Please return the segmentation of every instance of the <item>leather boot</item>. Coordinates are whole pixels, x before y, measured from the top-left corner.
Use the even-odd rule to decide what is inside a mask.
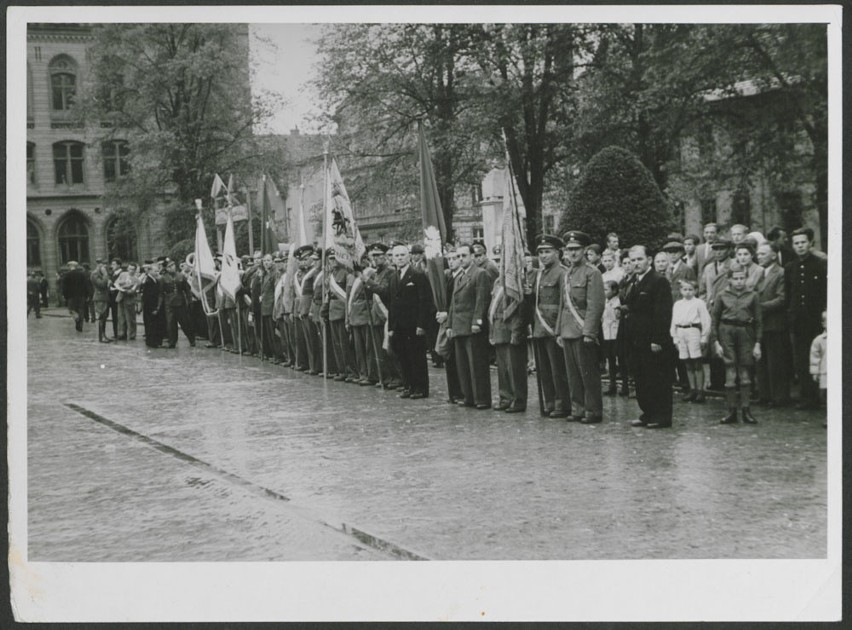
[[[729,414],[720,421],[721,424],[733,424],[738,422],[737,407],[737,391],[733,388],[728,388],[725,390]]]
[[[106,321],[98,321],[98,328],[99,342],[104,343],[111,343],[113,340],[107,337],[105,331],[106,325]]]
[[[750,407],[743,407],[741,410],[743,422],[749,424],[757,424],[757,420],[753,416],[750,411]]]

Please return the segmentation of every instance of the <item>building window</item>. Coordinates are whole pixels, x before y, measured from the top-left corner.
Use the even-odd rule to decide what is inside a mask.
[[[65,111],[70,109],[73,104],[76,91],[76,78],[77,70],[76,65],[70,57],[61,55],[53,59],[50,64],[51,97],[52,109],[56,111]]]
[[[81,142],[67,141],[55,143],[53,146],[53,154],[55,170],[55,180],[57,185],[84,184],[84,146]]]
[[[474,226],[472,229],[472,241],[484,240],[484,228],[481,226]]]
[[[108,258],[112,259],[117,258],[123,261],[133,261],[137,260],[136,235],[136,231],[131,217],[124,212],[118,211],[108,220],[106,228],[106,238]]]
[[[26,263],[28,267],[35,267],[41,265],[40,245],[40,238],[38,229],[32,221],[27,220],[27,235],[26,258]]]
[[[65,264],[71,260],[79,262],[89,262],[89,254],[88,229],[84,218],[78,211],[71,211],[68,216],[61,224],[58,231],[58,237],[60,252],[60,260],[61,264]]]
[[[27,142],[27,183],[34,186],[36,182],[35,175],[35,144],[31,142]]]
[[[121,141],[113,141],[109,142],[105,142],[102,147],[104,164],[104,177],[106,182],[112,182],[128,173],[130,169],[128,158],[129,154],[129,146],[127,142]]]
[[[27,124],[28,128],[32,128],[34,125],[33,102],[33,91],[32,72],[29,63],[27,63]]]

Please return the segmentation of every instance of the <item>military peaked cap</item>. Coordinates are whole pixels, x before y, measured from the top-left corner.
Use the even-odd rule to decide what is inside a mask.
[[[588,234],[584,232],[576,230],[566,232],[563,236],[564,244],[566,248],[573,247],[585,247],[589,245],[591,240]]]

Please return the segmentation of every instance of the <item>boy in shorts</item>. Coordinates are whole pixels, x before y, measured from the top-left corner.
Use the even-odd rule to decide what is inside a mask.
[[[685,362],[690,389],[684,396],[684,401],[700,403],[705,403],[704,388],[704,374],[702,361],[707,345],[711,329],[710,316],[704,301],[696,297],[697,282],[693,280],[681,280],[680,285],[681,299],[673,304],[671,329],[670,333],[679,354],[679,359]]]
[[[729,414],[721,420],[721,424],[733,424],[738,422],[737,409],[741,408],[743,422],[750,424],[758,423],[750,412],[751,368],[761,355],[760,344],[762,333],[762,324],[759,298],[755,292],[746,288],[746,271],[740,263],[733,262],[728,271],[729,285],[719,293],[713,304],[711,333],[715,341],[715,349],[718,355],[722,357],[726,369],[725,386]],[[737,379],[739,383],[739,406],[737,399]]]

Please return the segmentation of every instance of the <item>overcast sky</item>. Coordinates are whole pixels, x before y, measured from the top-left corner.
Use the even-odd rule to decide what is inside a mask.
[[[305,90],[305,84],[311,77],[312,67],[316,59],[315,48],[310,40],[317,37],[320,27],[308,24],[268,24],[250,24],[251,34],[252,59],[258,62],[257,74],[252,86],[252,90],[269,89],[279,92],[287,101],[286,107],[280,110],[269,124],[269,132],[287,134],[296,124],[302,132],[313,130],[303,119],[314,109],[315,98]],[[273,43],[274,47],[258,44],[255,34],[268,39]]]

